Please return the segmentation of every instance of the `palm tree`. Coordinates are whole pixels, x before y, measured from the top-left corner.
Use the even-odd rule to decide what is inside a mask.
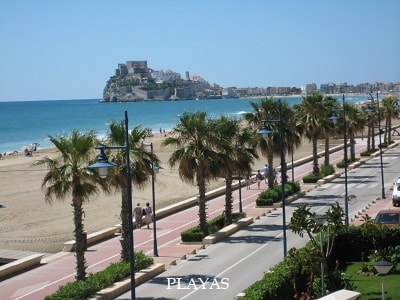
[[[49,170],[44,177],[41,188],[45,189],[45,200],[49,203],[53,203],[53,197],[63,201],[70,194],[72,199],[75,242],[76,264],[76,280],[84,280],[86,276],[85,245],[86,243],[82,218],[84,212],[83,207],[83,203],[88,200],[90,196],[98,192],[97,184],[101,185],[106,192],[107,188],[104,183],[92,170],[88,168],[88,163],[94,158],[94,148],[96,141],[95,134],[92,130],[82,134],[77,130],[73,130],[69,136],[59,136],[57,137],[49,136],[50,140],[61,154],[57,159],[46,157],[35,162],[34,165],[46,165]]]
[[[326,166],[330,164],[330,136],[335,132],[335,128],[334,123],[330,121],[328,117],[324,118],[326,119],[321,119],[323,126],[325,142],[324,166],[325,164]],[[323,98],[323,103],[324,111],[320,113],[322,114],[320,115],[324,115],[328,116],[331,112],[333,110],[339,105],[337,99],[331,96],[328,96]]]
[[[294,107],[299,125],[306,136],[312,143],[313,169],[314,175],[319,173],[318,157],[317,148],[318,143],[318,139],[324,136],[323,124],[328,116],[323,113],[327,111],[324,106],[323,97],[320,93],[314,93],[313,94],[303,98],[301,103],[300,103]]]
[[[365,115],[368,128],[367,143],[367,150],[370,151],[374,151],[376,150],[375,143],[375,124],[377,124],[379,119],[377,105],[373,102],[373,103],[368,105],[368,107],[363,107],[363,108]]]
[[[251,113],[246,113],[245,118],[248,122],[257,132],[260,127],[263,120],[278,120],[279,116],[278,109],[279,111],[278,102],[273,100],[273,97],[268,99],[261,99],[258,103],[252,102],[249,102],[253,110]],[[274,182],[274,161],[273,163],[274,153],[279,147],[279,132],[278,127],[279,127],[277,122],[273,122],[268,124],[273,133],[266,138],[258,135],[258,147],[262,155],[266,156],[269,169],[268,180],[268,186],[273,188]]]
[[[225,180],[225,225],[232,224],[233,196],[232,198],[232,183],[234,174],[246,174],[251,172],[251,164],[258,156],[253,148],[246,147],[255,139],[249,130],[245,129],[240,132],[240,122],[234,119],[230,119],[225,116],[221,116],[219,119],[215,120],[213,132],[217,134],[220,142],[215,146],[220,156],[221,162],[220,169],[221,175]]]
[[[121,192],[121,210],[120,214],[121,220],[121,261],[129,261],[129,220],[127,187],[126,174],[126,152],[123,148],[110,154],[108,159],[118,165],[111,170],[108,177],[110,186]],[[152,162],[159,165],[159,160],[156,155],[150,152],[146,151],[142,144],[146,137],[147,131],[137,124],[129,134],[129,141],[132,184],[140,189],[144,188],[149,181],[150,176],[152,172],[151,168]],[[124,121],[112,121],[109,125],[108,133],[104,142],[111,146],[123,145],[126,143],[125,138],[125,125]]]
[[[385,123],[385,127],[386,129],[384,133],[384,143],[386,144],[390,144],[391,142],[392,121],[393,116],[395,115],[398,109],[397,106],[397,100],[392,96],[394,95],[389,95],[382,100],[383,111],[383,115],[386,121]]]
[[[355,148],[355,134],[359,132],[363,131],[366,123],[365,116],[362,112],[360,108],[351,104],[347,103],[345,103],[346,115],[346,125],[349,137],[350,145],[350,161],[355,161],[356,157]]]
[[[199,204],[199,227],[205,236],[208,234],[206,209],[206,192],[207,184],[211,179],[215,179],[220,173],[221,160],[217,152],[214,150],[216,145],[220,142],[215,134],[211,130],[210,121],[207,117],[206,112],[198,112],[192,113],[183,113],[180,118],[178,123],[173,129],[172,136],[167,137],[162,144],[164,146],[174,145],[176,149],[171,155],[169,162],[170,166],[174,166],[179,163],[178,169],[180,178],[184,181],[192,184],[196,183],[199,193],[198,206]]]

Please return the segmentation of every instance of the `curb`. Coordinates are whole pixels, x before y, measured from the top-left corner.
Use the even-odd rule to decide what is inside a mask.
[[[114,283],[113,285],[98,292],[92,297],[88,298],[88,300],[109,300],[114,299],[120,295],[130,290],[131,284],[130,278]],[[157,263],[147,268],[135,273],[135,287],[160,274],[165,271],[165,265]]]

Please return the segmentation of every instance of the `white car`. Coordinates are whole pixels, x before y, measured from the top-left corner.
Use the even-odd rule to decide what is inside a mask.
[[[394,181],[392,196],[392,202],[393,206],[400,206],[400,177],[398,178],[397,178],[395,182]]]

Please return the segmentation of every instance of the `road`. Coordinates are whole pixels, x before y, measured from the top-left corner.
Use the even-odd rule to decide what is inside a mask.
[[[232,299],[254,282],[260,279],[266,271],[283,259],[282,209],[279,209],[257,220],[252,224],[223,241],[206,248],[146,283],[136,288],[136,299]],[[348,193],[357,196],[357,201],[349,206],[349,220],[375,199],[381,196],[381,183],[380,160],[379,156],[368,161],[361,166],[348,172]],[[298,206],[307,203],[316,213],[324,213],[333,203],[338,202],[344,208],[344,175],[332,181],[317,188],[297,200],[286,206],[286,223],[288,223],[293,212]],[[395,178],[399,175],[400,162],[398,158],[400,154],[400,149],[397,147],[386,152],[383,157],[385,190],[387,197],[391,197],[390,187]],[[287,230],[287,237],[288,249],[303,246],[308,239],[298,237]],[[118,299],[129,299],[129,292],[117,298]]]

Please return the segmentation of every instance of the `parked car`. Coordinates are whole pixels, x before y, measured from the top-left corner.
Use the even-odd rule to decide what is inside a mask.
[[[399,179],[398,177],[394,183],[392,190],[392,202],[393,206],[400,206],[400,176]]]
[[[379,211],[375,218],[374,223],[378,224],[379,223],[390,226],[393,226],[400,225],[400,209],[386,209],[388,210],[383,210]]]

